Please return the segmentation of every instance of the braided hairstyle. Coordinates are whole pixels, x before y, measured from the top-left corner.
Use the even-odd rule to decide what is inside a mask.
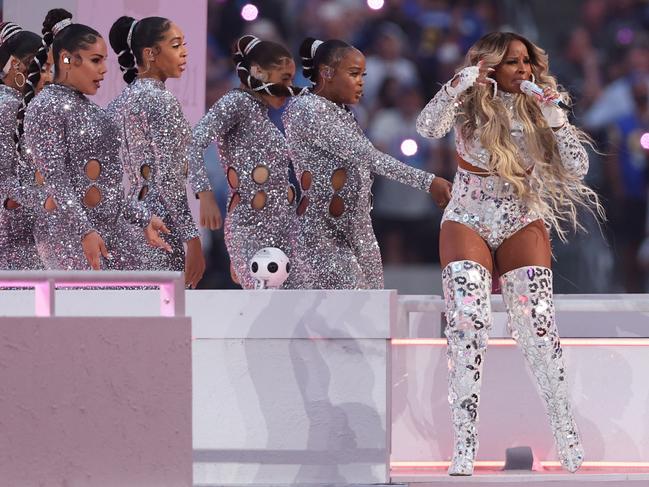
[[[24,130],[24,119],[26,108],[34,97],[41,77],[42,66],[46,63],[49,50],[52,46],[55,71],[55,79],[59,74],[60,70],[58,65],[60,52],[65,49],[72,54],[95,43],[101,36],[97,31],[83,24],[71,23],[67,25],[59,23],[66,21],[71,22],[72,14],[64,9],[51,9],[47,14],[43,23],[42,32],[43,36],[41,47],[36,53],[28,68],[26,83],[24,89],[22,105],[17,114],[17,124],[14,139],[19,154],[21,150],[21,141]],[[58,23],[58,28],[55,34],[53,30]]]
[[[23,30],[20,26],[11,22],[4,22],[0,24],[0,68],[2,72],[1,76],[4,77],[5,73],[4,69],[12,56],[22,62],[23,64],[28,65],[32,58],[38,50],[41,44],[41,37],[32,32]],[[1,79],[0,83],[3,83]]]
[[[147,17],[138,21],[128,16],[122,16],[112,25],[109,35],[109,41],[113,50],[118,56],[118,62],[123,75],[124,81],[128,84],[132,83],[138,75],[138,65],[143,65],[143,48],[152,47],[164,39],[165,34],[171,25],[171,20],[160,17]]]
[[[270,41],[265,41],[251,35],[245,35],[238,40],[235,46],[236,49],[232,58],[236,65],[236,72],[243,85],[255,92],[281,97],[294,96],[301,94],[304,89],[293,86],[288,86],[278,83],[268,83],[255,77],[251,72],[252,65],[255,64],[264,69],[269,69],[274,65],[280,64],[283,58],[293,59],[290,53],[283,45]]]
[[[320,80],[320,65],[325,65],[334,68],[338,65],[348,50],[355,49],[352,45],[337,39],[322,41],[309,37],[304,40],[300,46],[299,53],[302,60],[303,70],[304,76],[316,85]]]

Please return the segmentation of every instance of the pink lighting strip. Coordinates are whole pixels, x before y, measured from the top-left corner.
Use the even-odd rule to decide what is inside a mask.
[[[55,288],[102,288],[111,287],[130,288],[147,286],[160,288],[160,316],[185,316],[185,297],[184,276],[181,272],[117,271],[0,271],[0,289],[9,288],[34,289],[35,302],[34,307],[36,316],[48,317],[55,315]]]
[[[649,462],[602,461],[584,461],[581,468],[602,469],[644,469],[649,468]],[[412,461],[390,462],[392,470],[407,469],[446,469],[450,465],[450,461],[432,461],[428,462],[422,461],[418,462]],[[474,465],[478,468],[500,468],[504,467],[505,461],[476,461]],[[561,468],[560,462],[556,461],[539,461],[542,467],[551,469],[556,468]]]
[[[563,346],[649,346],[649,338],[594,338],[568,338],[560,340]],[[410,338],[406,339],[391,339],[392,346],[435,346],[442,347],[446,346],[446,339],[442,338],[425,339],[419,338]],[[515,346],[514,339],[497,338],[499,339],[489,339],[489,346]]]

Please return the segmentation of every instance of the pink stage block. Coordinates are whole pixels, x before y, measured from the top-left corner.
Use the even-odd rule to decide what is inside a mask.
[[[191,359],[191,326],[189,318],[93,318],[73,317],[31,318],[0,318],[0,469],[0,485],[25,487],[45,485],[147,487],[192,486]]]

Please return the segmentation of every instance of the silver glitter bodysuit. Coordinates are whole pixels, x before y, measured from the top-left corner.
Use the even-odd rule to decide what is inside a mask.
[[[284,136],[268,117],[268,106],[245,90],[233,89],[224,95],[208,112],[195,127],[190,152],[190,164],[196,166],[203,164],[203,152],[216,139],[221,162],[229,184],[230,200],[224,226],[225,243],[235,272],[243,289],[255,288],[255,280],[251,277],[248,265],[250,260],[258,250],[267,247],[278,247],[292,260],[288,234],[294,226],[295,214],[293,210],[295,193],[288,180],[289,152]]]
[[[516,193],[512,185],[497,175],[480,176],[458,167],[453,186],[451,200],[445,210],[442,221],[455,221],[475,230],[485,241],[492,250],[496,250],[505,239],[535,220],[542,219],[542,215],[527,206]],[[461,95],[453,96],[449,95],[446,89],[450,82],[442,87],[421,113],[417,121],[418,132],[425,137],[441,138],[455,126],[455,142],[458,155],[471,165],[489,171],[490,153],[481,145],[477,131],[471,140],[465,140],[461,131]],[[575,127],[567,123],[562,127],[554,132],[562,163],[567,170],[583,178],[588,170],[588,156],[583,146],[578,139]],[[505,105],[510,116],[510,132],[522,160],[522,167],[533,171],[534,162],[527,151],[522,122],[514,115],[514,104],[517,96],[526,96],[499,91],[498,95]]]
[[[407,165],[377,150],[363,133],[352,113],[345,108],[315,94],[309,93],[292,99],[283,117],[287,139],[297,176],[301,184],[303,195],[297,207],[298,227],[294,245],[296,279],[299,287],[329,289],[379,289],[383,287],[383,272],[380,252],[373,230],[370,216],[373,175],[378,174],[428,192],[434,175]]]
[[[35,218],[35,213],[31,208],[34,204],[36,189],[34,185],[34,170],[28,167],[26,163],[18,158],[13,137],[16,126],[16,117],[23,96],[16,90],[3,84],[0,87],[0,235],[0,270],[20,270],[39,269],[43,267],[37,252],[33,234]],[[17,208],[11,208],[6,204],[9,198],[21,206]]]
[[[211,190],[204,165],[194,167],[188,164],[187,150],[191,137],[191,128],[184,116],[179,102],[161,81],[147,78],[137,78],[132,84],[126,87],[107,109],[119,127],[123,141],[121,152],[130,183],[129,197],[130,201],[141,201],[151,213],[162,218],[172,234],[161,234],[174,250],[170,253],[158,248],[147,248],[144,265],[146,269],[184,271],[185,255],[183,242],[199,237],[198,229],[193,219],[187,198],[186,183],[188,176],[194,193]]]
[[[47,269],[74,269],[81,270],[90,268],[81,246],[81,239],[94,229],[101,235],[112,258],[102,260],[101,269],[135,270],[141,267],[142,248],[146,245],[142,229],[150,220],[150,213],[140,205],[128,203],[124,198],[122,165],[119,159],[119,141],[117,128],[104,110],[79,92],[67,86],[52,84],[43,88],[41,92],[28,106],[25,117],[25,150],[32,158],[35,167],[44,179],[43,190],[46,201],[42,201],[35,207],[37,215],[34,233],[39,254]],[[57,208],[48,211],[45,206],[48,201],[53,201]]]

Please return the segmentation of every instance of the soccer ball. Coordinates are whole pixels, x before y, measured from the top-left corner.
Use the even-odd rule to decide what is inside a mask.
[[[267,247],[256,252],[249,262],[249,269],[252,276],[256,281],[256,289],[279,288],[284,283],[288,276],[290,271],[290,263],[288,257],[281,249],[272,247]]]

